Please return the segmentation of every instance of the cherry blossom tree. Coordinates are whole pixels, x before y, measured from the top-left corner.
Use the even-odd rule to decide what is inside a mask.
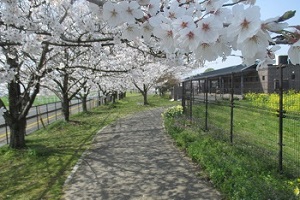
[[[95,12],[95,8],[90,9],[89,5],[85,2],[61,1],[46,1],[40,0],[30,1],[4,0],[0,2],[0,11],[1,15],[0,22],[0,84],[6,84],[9,101],[9,106],[6,108],[0,98],[0,107],[6,122],[10,129],[10,146],[13,148],[21,148],[25,147],[26,117],[40,89],[40,81],[52,70],[49,62],[55,55],[60,53],[56,47],[63,46],[93,46],[88,41],[101,42],[110,41],[111,39],[100,37],[102,28],[100,23],[96,26],[90,22],[90,18]]]
[[[66,47],[91,48],[100,55],[108,46],[114,45],[113,50],[121,45],[135,49],[140,53],[182,62],[177,68],[181,68],[187,64],[195,66],[203,66],[204,61],[212,61],[220,57],[225,58],[231,55],[232,49],[241,51],[245,64],[252,65],[257,59],[261,60],[259,66],[273,62],[274,52],[279,44],[291,45],[288,54],[292,64],[300,64],[300,26],[292,26],[285,22],[295,15],[295,11],[288,11],[280,16],[269,19],[261,19],[259,7],[255,5],[255,0],[208,0],[202,1],[164,0],[113,1],[85,0],[59,0],[55,1],[45,0],[1,0],[0,5],[0,84],[4,84],[9,98],[9,108],[5,107],[4,103],[0,100],[0,109],[11,131],[11,148],[21,148],[25,146],[25,140],[26,116],[40,88],[41,81],[58,68],[56,58],[62,53],[61,49]],[[109,50],[109,54],[117,59],[112,59],[116,65],[121,66],[127,63],[128,58]],[[93,56],[91,60],[94,64],[99,61],[98,56]],[[163,66],[153,62],[152,68],[159,68]],[[110,63],[105,70],[109,72],[114,63]],[[76,66],[84,66],[78,58]],[[131,70],[130,65],[126,65],[126,70]]]
[[[288,52],[290,59],[293,64],[299,64],[300,44],[300,30],[299,26],[289,26],[285,21],[294,16],[295,11],[289,11],[278,17],[262,20],[259,7],[255,5],[255,1],[251,0],[234,0],[231,2],[224,0],[188,1],[181,0],[177,1],[170,1],[151,0],[147,1],[125,1],[113,3],[109,1],[103,5],[103,17],[107,22],[108,26],[119,30],[123,30],[121,37],[128,40],[134,40],[141,39],[145,42],[168,54],[185,55],[190,55],[201,64],[205,61],[212,61],[220,57],[225,58],[230,55],[232,50],[240,50],[245,64],[252,65],[258,58],[262,63],[267,64],[271,61],[275,53],[270,50],[269,45],[286,44],[290,44],[291,46]],[[154,37],[149,38],[152,34]]]

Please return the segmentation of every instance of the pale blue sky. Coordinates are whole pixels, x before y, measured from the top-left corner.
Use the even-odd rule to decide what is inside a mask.
[[[292,10],[296,10],[296,14],[295,17],[287,21],[290,25],[300,25],[300,0],[257,0],[255,4],[261,7],[261,19],[263,20],[274,17],[280,16],[286,12],[287,11]],[[230,57],[224,62],[222,62],[221,59],[216,60],[218,61],[207,63],[205,68],[197,70],[198,72],[199,73],[203,71],[207,68],[211,67],[215,69],[241,64],[241,59],[237,57]],[[276,54],[281,55],[287,54],[288,48],[288,47],[284,45],[280,50],[276,51]]]

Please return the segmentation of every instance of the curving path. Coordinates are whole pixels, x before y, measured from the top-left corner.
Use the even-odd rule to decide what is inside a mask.
[[[160,108],[141,112],[132,116],[118,120],[117,122],[101,130],[94,139],[94,143],[90,150],[85,153],[66,182],[63,199],[70,199],[125,200],[129,199],[140,200],[170,200],[213,199],[222,199],[220,194],[208,183],[198,177],[196,167],[172,144],[172,140],[165,134],[162,125],[161,112],[164,110]]]

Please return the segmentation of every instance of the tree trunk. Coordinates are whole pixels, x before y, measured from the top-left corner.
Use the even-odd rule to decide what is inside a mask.
[[[83,95],[81,99],[82,101],[82,106],[83,112],[87,112],[88,111],[87,108],[87,96],[85,95]]]
[[[10,147],[14,149],[20,149],[25,147],[25,143],[26,125],[26,118],[22,118],[18,120],[13,120],[13,121],[10,125],[9,123],[10,133]]]
[[[144,105],[149,105],[147,96],[147,92],[145,93],[143,93]]]
[[[148,100],[147,91],[148,93],[147,88],[145,84],[143,84],[143,92],[142,93],[144,101],[144,105],[149,105]]]
[[[67,99],[64,98],[62,101],[62,110],[64,118],[65,121],[68,122],[69,122],[70,113],[69,109],[69,105],[70,103],[67,97]]]

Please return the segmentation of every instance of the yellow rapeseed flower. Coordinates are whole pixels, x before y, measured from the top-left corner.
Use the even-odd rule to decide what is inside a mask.
[[[297,197],[299,195],[300,191],[298,187],[298,186],[294,189],[294,193]]]

